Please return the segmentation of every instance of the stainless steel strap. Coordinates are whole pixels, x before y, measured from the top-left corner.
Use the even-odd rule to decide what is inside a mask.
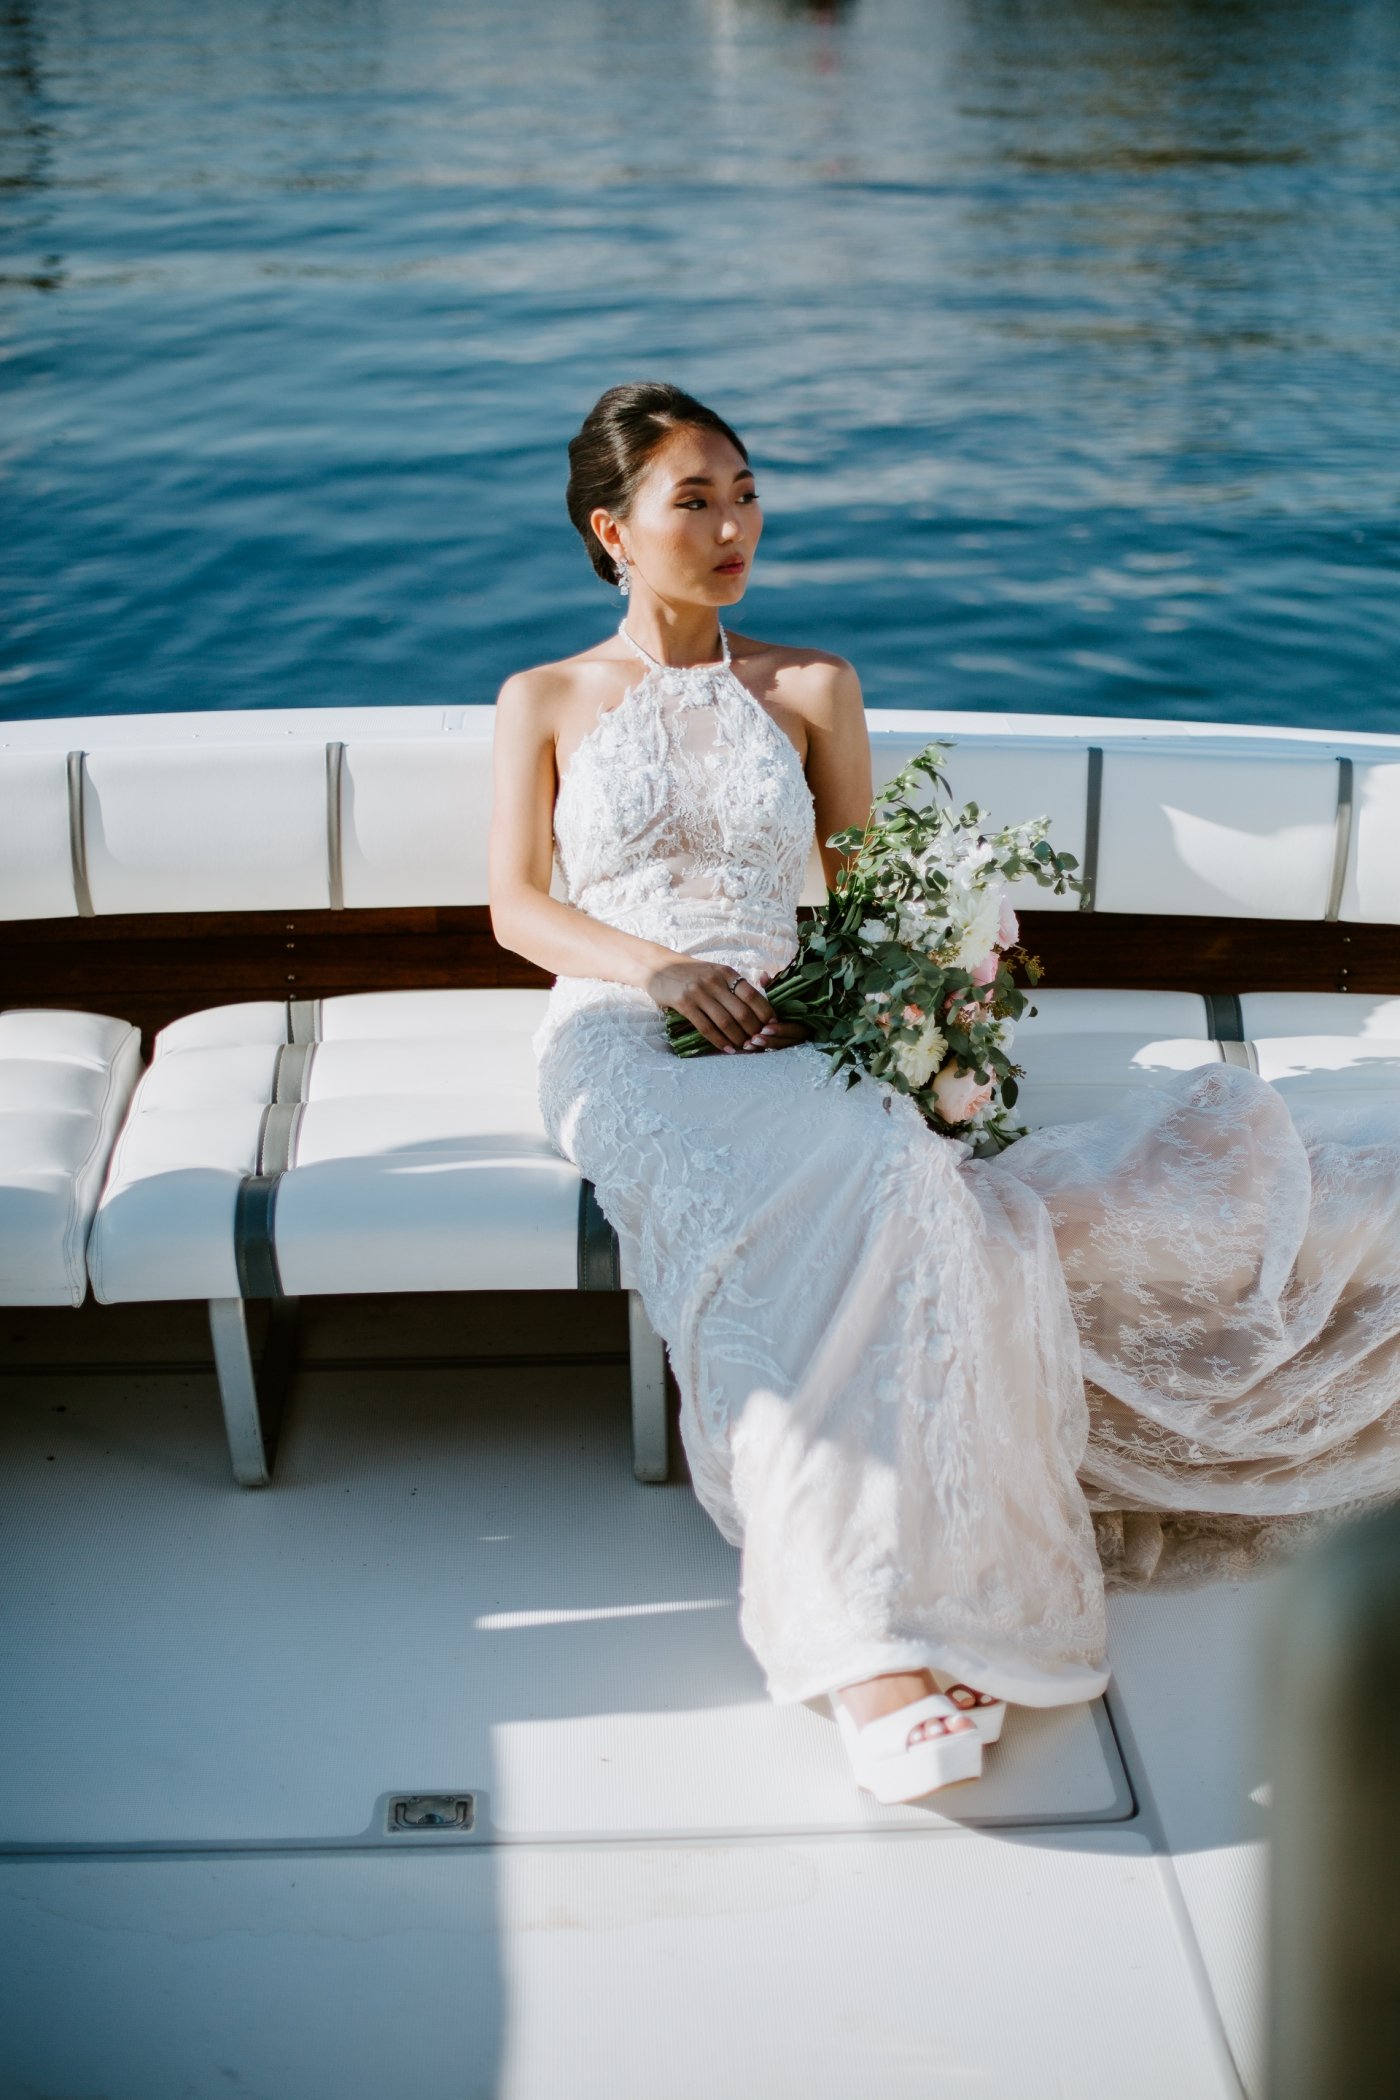
[[[330,908],[337,910],[344,909],[342,858],[342,778],[345,746],[342,741],[329,741],[326,746],[328,890]]]
[[[1335,830],[1334,856],[1328,900],[1324,915],[1326,921],[1336,921],[1339,917],[1344,890],[1353,828],[1354,784],[1354,763],[1349,757],[1338,757],[1338,791]]]
[[[580,1181],[577,1238],[577,1272],[579,1290],[620,1290],[620,1250],[616,1234],[598,1202],[593,1184],[586,1178]]]
[[[271,1086],[271,1098],[261,1115],[253,1172],[242,1179],[236,1200],[234,1238],[240,1297],[279,1298],[285,1296],[277,1260],[275,1240],[275,1209],[282,1178],[295,1162],[297,1136],[303,1114],[314,1055],[319,1002],[288,1002],[288,1034],[299,1028],[301,1037],[278,1045]],[[291,1011],[297,1006],[305,1010],[299,1017]]]
[[[1095,911],[1100,844],[1104,752],[1102,748],[1090,746],[1087,754],[1086,805],[1083,861],[1080,872],[1083,887],[1080,895],[1079,910]]]
[[[79,916],[94,916],[95,912],[90,890],[86,858],[85,833],[85,751],[78,750],[67,753],[67,790],[71,873],[75,899]]]
[[[1239,994],[1203,994],[1211,1039],[1218,1044],[1223,1062],[1249,1069],[1257,1073],[1259,1069],[1256,1046],[1245,1037],[1242,1006]]]

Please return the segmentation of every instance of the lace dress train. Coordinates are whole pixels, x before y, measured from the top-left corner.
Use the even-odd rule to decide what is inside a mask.
[[[1313,1511],[1400,1489],[1400,1145],[1306,1141],[1269,1085],[1238,1066],[1181,1073],[1126,1111],[1033,1134],[991,1161],[930,1130],[906,1095],[866,1075],[848,1089],[816,1045],[680,1060],[668,1050],[662,1013],[644,992],[608,979],[557,977],[535,1038],[541,1108],[553,1142],[592,1181],[678,1378],[683,1438],[697,1497],[741,1555],[741,1629],[780,1704],[897,1668],[937,1667],[1015,1702],[1046,1706],[1095,1697],[1107,1684],[1103,1554],[1135,1527],[1139,1566],[1150,1569],[1175,1512],[1214,1528]],[[726,637],[722,663],[678,669],[655,665],[591,729],[567,766],[555,807],[555,845],[570,901],[596,918],[758,980],[796,951],[796,910],[813,836],[813,802],[794,746],[730,668]]]

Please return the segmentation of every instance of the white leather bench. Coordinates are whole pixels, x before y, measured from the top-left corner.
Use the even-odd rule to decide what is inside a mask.
[[[1400,997],[1312,992],[1246,993],[1236,998],[1182,992],[1045,988],[1032,994],[1035,1013],[1022,1017],[1013,1053],[1026,1070],[1015,1114],[1030,1127],[1092,1118],[1139,1088],[1155,1086],[1177,1071],[1219,1061],[1244,1064],[1278,1087],[1300,1129],[1317,1137],[1352,1135],[1362,1128],[1379,1138],[1394,1135],[1400,1120]]]
[[[548,994],[536,989],[467,989],[345,995],[312,1002],[245,1001],[180,1018],[162,1031],[115,1148],[87,1256],[95,1298],[104,1303],[205,1298],[235,1476],[245,1486],[267,1482],[300,1296],[403,1291],[628,1289],[634,1469],[642,1480],[664,1480],[668,1467],[664,1349],[620,1267],[616,1240],[586,1182],[551,1146],[539,1115],[531,1037]],[[253,1365],[246,1304],[269,1298],[274,1314],[261,1373]]]
[[[94,1294],[104,1302],[196,1296],[207,1299],[236,1473],[248,1483],[268,1478],[271,1408],[298,1292],[627,1286],[611,1230],[574,1170],[550,1151],[538,1118],[528,1040],[546,993],[475,989],[246,1002],[189,1015],[163,1031],[114,1158],[88,1247]],[[484,905],[493,708],[302,711],[6,724],[0,740],[0,918]],[[1083,898],[1019,885],[1019,907],[1393,927],[1400,922],[1400,738],[1023,716],[950,716],[898,708],[869,714],[877,785],[935,736],[952,739],[951,788],[1001,822],[1048,814],[1056,844],[1076,854],[1088,882]],[[1017,1040],[1027,1073],[1018,1110],[1031,1125],[1089,1115],[1183,1067],[1223,1059],[1252,1063],[1314,1124],[1380,1125],[1400,1100],[1400,1001],[1323,993],[1219,995],[1051,987]],[[664,1354],[631,1292],[635,1458],[642,1478],[665,1477]],[[273,1302],[272,1349],[255,1375],[248,1340],[246,1301],[262,1294]],[[820,903],[825,887],[814,847],[801,901]]]
[[[139,1031],[119,1018],[66,1010],[13,1008],[0,1013],[0,1304],[11,1306],[79,1306],[89,1286],[86,1259],[89,1231],[112,1147],[142,1069]]]
[[[628,1289],[634,1467],[641,1480],[665,1479],[668,1465],[663,1349],[621,1267],[616,1242],[586,1182],[551,1148],[539,1116],[530,1037],[543,1011],[544,991],[480,989],[347,995],[316,1002],[247,1002],[200,1011],[162,1030],[114,1151],[87,1249],[95,1298],[105,1303],[205,1298],[235,1475],[246,1486],[267,1482],[297,1300],[303,1295],[422,1290]],[[1019,1112],[1032,1127],[1093,1116],[1171,1073],[1220,1060],[1247,1063],[1318,1110],[1400,1117],[1400,1000],[1311,994],[1249,995],[1238,1001],[1176,992],[1045,990],[1016,1041],[1026,1072]],[[253,1298],[271,1299],[275,1317],[264,1373],[254,1368],[246,1312]]]

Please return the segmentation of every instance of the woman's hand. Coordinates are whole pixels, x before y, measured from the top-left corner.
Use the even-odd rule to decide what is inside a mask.
[[[780,1017],[769,1007],[771,1019],[764,1024],[759,1032],[759,1040],[748,1046],[757,1049],[770,1049],[790,1046],[810,1037],[811,1032],[805,1023]],[[766,986],[771,980],[773,972],[765,971],[760,974],[760,986]]]
[[[677,1009],[717,1050],[735,1052],[782,1047],[806,1037],[805,1025],[781,1020],[762,991],[729,965],[708,962],[679,954],[648,977],[644,989],[659,1007]],[[773,973],[763,972],[761,981],[766,983]]]

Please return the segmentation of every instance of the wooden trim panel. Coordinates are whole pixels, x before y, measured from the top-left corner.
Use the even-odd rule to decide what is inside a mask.
[[[346,992],[437,987],[550,985],[552,975],[495,942],[486,905],[358,910],[148,914],[0,922],[0,1005],[72,1008],[121,1016],[142,1027],[146,1055],[154,1032],[175,1017],[211,1005],[265,998],[312,998]],[[1061,912],[1021,916],[1023,943],[1044,962],[1046,987],[1091,986],[1226,992],[1305,990],[1400,994],[1400,928],[1390,926]]]

